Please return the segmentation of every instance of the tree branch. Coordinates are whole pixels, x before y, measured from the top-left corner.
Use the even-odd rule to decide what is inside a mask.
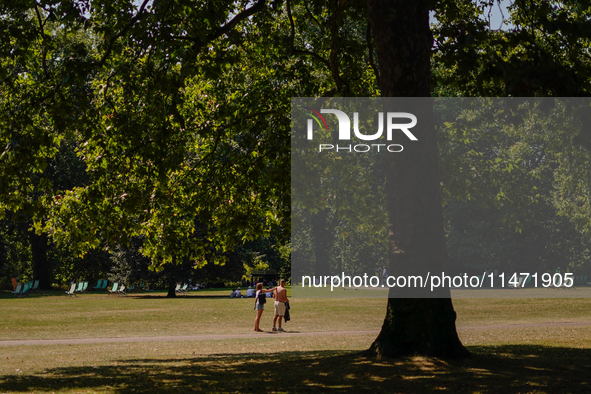
[[[262,10],[266,4],[266,0],[258,0],[253,6],[244,10],[233,18],[229,22],[222,26],[217,29],[209,35],[207,37],[207,42],[206,42],[199,46],[201,47],[209,42],[212,41],[229,32],[239,23],[245,19],[249,17]]]
[[[286,3],[288,18],[290,22],[290,30],[291,28],[290,37],[290,49],[293,54],[301,54],[305,55],[310,56],[318,60],[322,63],[330,70],[332,65],[325,59],[319,55],[314,52],[305,50],[299,50],[295,48],[295,26],[292,15],[291,11],[290,0],[287,0]]]
[[[348,88],[346,81],[340,76],[338,60],[339,45],[338,22],[339,17],[344,7],[346,0],[339,0],[336,4],[336,9],[329,19],[329,29],[331,33],[330,67],[333,79],[337,86],[337,90],[340,92],[346,92]]]
[[[139,9],[137,13],[131,20],[120,32],[110,39],[106,50],[101,59],[98,63],[92,63],[91,66],[102,66],[106,61],[109,57],[112,51],[112,49],[116,41],[128,31],[135,23],[141,19],[144,10],[150,0],[144,0]]]
[[[373,47],[371,30],[371,26],[368,22],[367,26],[366,39],[368,49],[369,59],[369,63],[374,72],[377,81],[379,82],[380,78],[379,70],[376,64],[375,63],[373,55],[374,47]]]
[[[320,22],[318,20],[312,13],[309,9],[308,7],[308,3],[306,2],[304,2],[304,6],[307,12],[310,17],[319,27],[322,33],[323,31],[324,33],[324,28]]]
[[[39,35],[41,39],[42,43],[44,40],[44,28],[45,22],[43,22],[41,15],[39,11],[38,3],[36,1],[35,3],[35,11],[39,24]],[[47,63],[46,65],[47,52],[45,47],[43,45],[42,50],[42,65],[45,78],[48,78]]]

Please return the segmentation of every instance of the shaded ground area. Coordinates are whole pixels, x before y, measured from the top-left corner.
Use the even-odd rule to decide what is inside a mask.
[[[43,391],[78,392],[150,393],[163,392],[178,393],[206,391],[211,392],[339,392],[359,391],[413,393],[434,392],[466,393],[471,392],[496,393],[590,393],[591,349],[581,349],[520,345],[498,347],[471,347],[472,357],[464,360],[446,361],[416,357],[377,362],[347,351],[311,351],[263,354],[251,353],[239,355],[221,354],[164,360],[155,358],[120,360],[117,365],[90,367],[71,367],[51,369],[38,374],[5,376],[0,379],[0,392],[20,392]]]

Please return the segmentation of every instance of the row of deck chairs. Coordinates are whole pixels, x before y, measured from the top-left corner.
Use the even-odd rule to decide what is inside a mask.
[[[64,293],[67,295],[73,296],[71,295],[77,296],[77,293],[85,293],[88,288],[88,282],[78,282],[78,284],[74,283],[72,283],[70,289]]]
[[[125,293],[126,289],[125,284],[118,285],[120,284],[118,282],[114,282],[113,285],[112,289],[107,289],[109,293],[110,294],[114,294],[125,295]]]
[[[175,289],[175,293],[179,293],[183,294],[190,290],[189,287],[190,286],[186,283],[183,285],[182,285],[179,283],[178,282]]]
[[[91,289],[96,290],[107,290],[108,280],[104,279],[106,280],[99,279],[96,286]]]
[[[107,289],[108,280],[99,280],[96,286],[91,289],[98,290],[107,290],[110,294],[114,294],[125,295],[125,285],[123,284],[119,285],[118,281],[114,283],[111,289]],[[77,284],[72,282],[70,289],[66,291],[66,295],[75,296],[81,293],[85,293],[88,288],[88,282],[80,282]]]
[[[119,284],[118,282],[114,282],[112,288],[110,289],[107,288],[108,282],[108,280],[100,280],[99,278],[97,285],[92,289],[97,290],[105,290],[107,291],[111,294],[120,294],[125,295],[126,288],[124,284]]]
[[[32,281],[27,282],[22,284],[20,283],[17,284],[16,289],[11,293],[15,296],[22,297],[26,296],[32,292],[38,290],[39,284],[39,280],[35,280],[34,282]]]

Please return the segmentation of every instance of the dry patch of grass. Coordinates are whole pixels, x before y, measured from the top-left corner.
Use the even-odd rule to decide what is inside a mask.
[[[497,347],[511,345],[517,345],[549,347],[565,347],[575,349],[591,349],[591,326],[562,326],[521,327],[517,324],[514,328],[484,329],[480,329],[458,330],[459,337],[465,346],[480,347]]]
[[[178,393],[202,391],[215,392],[269,392],[273,393],[296,392],[352,392],[417,393],[438,392],[463,393],[589,393],[588,371],[591,366],[591,350],[531,345],[482,346],[470,348],[474,354],[470,359],[447,361],[422,357],[413,357],[377,362],[359,355],[355,350],[324,350],[325,344],[332,348],[335,343],[331,340],[320,343],[302,343],[299,337],[297,342],[272,340],[234,340],[216,344],[186,343],[154,343],[128,344],[116,347],[72,346],[67,351],[47,348],[38,351],[51,353],[58,365],[35,371],[19,370],[0,377],[0,392],[15,393],[28,392],[87,393]],[[79,351],[97,355],[78,363],[75,358]],[[355,347],[365,347],[370,338],[354,338]],[[302,350],[293,350],[296,343],[300,344]],[[114,353],[111,359],[103,355],[110,352]]]
[[[378,362],[359,355],[373,340],[375,335],[315,336],[263,335],[259,338],[241,338],[178,342],[115,343],[60,346],[15,346],[0,348],[0,393],[46,392],[67,393],[182,393],[198,391],[221,392],[381,392],[414,393],[433,392],[468,393],[591,393],[589,374],[591,366],[591,325],[535,325],[539,323],[591,321],[591,299],[523,299],[457,299],[454,303],[458,316],[458,334],[474,356],[464,360],[442,360],[419,357],[411,357]],[[195,294],[169,301],[160,295],[142,295],[131,297],[109,297],[103,294],[82,296],[77,299],[53,296],[1,300],[0,311],[5,318],[0,323],[0,339],[7,339],[174,335],[251,333],[254,316],[251,300],[231,300],[221,293]],[[385,312],[385,299],[349,299],[345,302],[333,299],[293,299],[293,321],[286,324],[289,330],[300,331],[364,330],[379,329]],[[268,329],[271,324],[271,310],[263,313],[262,327]]]
[[[134,294],[123,297],[104,294],[85,294],[75,298],[62,295],[34,296],[20,299],[6,298],[0,301],[0,314],[8,318],[0,320],[0,339],[5,340],[151,336],[218,334],[240,334],[253,331],[254,323],[254,299],[230,299],[226,292],[196,292],[174,299],[168,299],[161,293]],[[377,299],[351,299],[346,301],[318,299],[291,299],[292,321],[285,325],[289,330],[297,331],[371,330],[380,328],[385,312],[385,301]],[[273,304],[269,304],[262,317],[261,327],[268,330],[272,327]]]
[[[145,358],[167,360],[183,359],[198,356],[205,356],[223,353],[228,355],[286,353],[333,350],[338,351],[361,351],[369,347],[375,336],[370,335],[349,335],[345,337],[330,336],[298,337],[290,337],[288,333],[279,335],[263,335],[259,338],[232,338],[217,340],[166,342],[118,343],[74,345],[13,346],[2,348],[5,357],[0,361],[0,374],[33,374],[57,368],[66,368],[82,366],[115,365],[126,360]]]
[[[556,322],[571,321],[591,321],[591,298],[571,299],[562,298],[548,299],[454,299],[453,303],[458,317],[457,322],[459,326],[503,324],[510,323]]]

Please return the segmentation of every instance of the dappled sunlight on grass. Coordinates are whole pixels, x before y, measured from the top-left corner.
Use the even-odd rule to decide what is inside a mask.
[[[413,357],[377,362],[350,351],[316,351],[269,353],[223,354],[167,359],[154,358],[117,360],[111,365],[88,367],[75,366],[49,369],[41,373],[25,374],[14,374],[0,378],[0,392],[28,392],[38,390],[50,390],[58,392],[109,392],[113,393],[210,391],[215,392],[331,392],[360,391],[413,393],[432,392],[532,393],[539,392],[555,393],[560,392],[585,393],[591,390],[587,377],[591,364],[591,349],[581,349],[520,345],[505,346],[482,346],[470,349],[474,355],[468,359],[446,361],[423,357]]]
[[[294,320],[286,324],[289,333],[270,333],[271,313],[263,314],[263,328],[268,332],[252,335],[253,313],[251,300],[233,300],[212,293],[204,297],[191,296],[170,300],[154,295],[141,295],[137,297],[110,297],[98,294],[76,299],[55,296],[3,300],[0,311],[10,318],[0,321],[2,338],[40,338],[179,335],[213,333],[227,335],[227,338],[173,341],[152,339],[148,342],[13,346],[3,348],[4,357],[0,358],[0,393],[18,393],[44,391],[63,393],[146,393],[227,392],[355,392],[359,391],[413,393],[436,392],[461,393],[591,393],[588,375],[591,365],[591,326],[588,315],[589,300],[569,300],[570,305],[560,300],[459,300],[456,307],[459,317],[458,334],[474,356],[463,360],[443,360],[424,357],[413,357],[378,361],[360,355],[375,339],[376,333],[351,333],[360,329],[380,329],[385,307],[383,300],[351,300],[346,303],[315,299],[294,300]],[[289,334],[336,330],[350,331],[349,334],[291,335]],[[244,333],[252,334],[247,337],[233,336]]]

